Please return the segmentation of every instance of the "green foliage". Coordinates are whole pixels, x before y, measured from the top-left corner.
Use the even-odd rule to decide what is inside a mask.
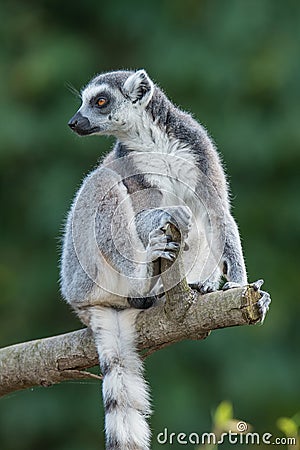
[[[300,84],[299,34],[300,4],[294,0],[279,2],[271,0],[154,0],[150,2],[127,0],[73,2],[53,0],[1,2],[0,105],[1,234],[0,282],[1,286],[0,311],[1,315],[0,346],[68,331],[80,327],[79,322],[60,299],[58,281],[59,244],[63,222],[73,195],[82,178],[111,146],[113,141],[100,138],[79,139],[68,130],[66,124],[80,102],[66,87],[69,83],[79,90],[94,73],[119,68],[145,68],[175,102],[193,113],[209,130],[215,139],[226,164],[232,191],[233,210],[240,227],[250,280],[264,278],[274,301],[264,326],[214,331],[205,342],[183,342],[155,354],[147,360],[147,375],[152,387],[155,414],[152,420],[155,450],[160,448],[154,437],[165,427],[176,432],[202,432],[210,429],[210,412],[224,398],[230,398],[235,406],[237,416],[245,418],[259,431],[278,432],[275,424],[278,417],[289,417],[299,410],[299,328],[300,304],[298,300],[300,211],[299,204],[300,129],[299,124]],[[47,389],[41,388],[11,396],[0,401],[0,448],[4,450],[61,450],[94,449],[103,444],[99,385],[95,384],[70,383]],[[226,404],[216,414],[218,422],[232,413]]]
[[[227,423],[233,419],[233,408],[231,403],[227,401],[222,401],[218,406],[215,411],[213,416],[213,420],[215,425],[215,427],[222,428],[223,428],[227,427]]]
[[[222,440],[222,435],[229,433],[233,433],[242,434],[242,432],[248,432],[251,430],[251,426],[245,422],[234,418],[233,407],[232,403],[226,401],[222,401],[217,407],[214,412],[212,416],[212,432],[214,435],[217,443],[204,443],[200,446],[198,450],[217,450],[222,444],[218,445]],[[239,424],[242,424],[242,429],[243,430],[239,429]]]
[[[278,434],[273,435],[270,432],[258,433],[254,431],[252,426],[245,422],[234,418],[233,407],[231,403],[227,401],[222,401],[217,407],[212,417],[212,428],[208,437],[205,433],[198,438],[202,443],[197,450],[216,450],[228,440],[229,444],[238,443],[246,447],[251,443],[255,443],[261,447],[265,448],[269,445],[275,444],[283,446],[289,450],[298,450],[300,443],[299,424],[298,422],[299,418],[297,413],[293,418],[281,417],[276,422],[277,428],[286,436],[283,438],[279,437]],[[203,440],[205,434],[205,443]]]
[[[287,437],[297,438],[300,439],[300,435],[298,435],[299,431],[299,426],[293,418],[282,417],[277,420],[277,426],[280,431]]]

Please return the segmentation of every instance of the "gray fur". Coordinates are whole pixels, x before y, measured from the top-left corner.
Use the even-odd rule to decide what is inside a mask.
[[[171,242],[165,232],[167,223],[174,223],[180,230],[185,249],[184,258],[187,280],[204,293],[218,288],[222,273],[228,281],[227,287],[247,284],[247,277],[238,230],[230,211],[227,183],[219,156],[205,129],[188,114],[175,107],[165,95],[150,79],[144,70],[136,71],[118,71],[99,75],[90,81],[82,92],[82,106],[68,124],[79,135],[99,134],[116,136],[117,140],[115,147],[95,170],[84,181],[73,203],[66,226],[63,248],[61,270],[61,286],[63,295],[86,324],[90,324],[95,334],[96,344],[100,346],[101,334],[99,307],[104,315],[107,306],[119,309],[149,307],[161,291],[159,268],[160,257],[175,260],[179,245]],[[133,442],[122,443],[122,434],[118,433],[118,419],[115,432],[110,429],[107,435],[108,448],[127,450],[131,448],[149,448],[136,437],[145,425],[143,419],[133,432]],[[105,406],[108,416],[114,412],[118,418],[119,399],[104,393]],[[115,326],[116,314],[104,321],[106,328],[111,322],[111,336]],[[102,364],[105,373],[109,375],[112,370],[106,357]],[[109,339],[102,343],[109,346]]]

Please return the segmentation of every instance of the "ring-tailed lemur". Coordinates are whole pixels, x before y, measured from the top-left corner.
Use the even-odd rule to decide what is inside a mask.
[[[70,128],[81,136],[94,134],[115,136],[117,140],[115,147],[95,170],[87,176],[76,196],[67,221],[64,239],[61,268],[61,285],[63,296],[72,306],[84,323],[90,326],[94,334],[103,376],[103,393],[107,449],[124,450],[145,450],[149,448],[150,434],[146,419],[150,412],[148,388],[142,376],[142,365],[135,348],[135,320],[138,309],[151,306],[157,294],[161,293],[160,270],[160,258],[175,259],[179,244],[171,241],[166,232],[167,223],[173,223],[181,231],[186,278],[203,293],[218,289],[222,273],[227,279],[226,288],[247,284],[247,278],[238,230],[230,211],[227,184],[217,151],[204,128],[188,114],[178,109],[150,79],[144,70],[110,72],[94,77],[82,91],[82,106],[69,122]]]

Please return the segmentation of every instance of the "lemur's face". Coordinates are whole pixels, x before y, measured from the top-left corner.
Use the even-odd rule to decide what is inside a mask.
[[[94,134],[107,135],[112,135],[119,137],[127,133],[137,120],[145,109],[153,94],[154,89],[153,84],[144,70],[140,70],[136,72],[117,72],[118,76],[114,73],[110,73],[101,75],[92,80],[84,89],[82,93],[82,105],[76,113],[70,120],[68,124],[73,131],[82,136]]]

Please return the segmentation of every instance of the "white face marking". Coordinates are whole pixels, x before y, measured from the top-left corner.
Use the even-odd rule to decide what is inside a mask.
[[[96,96],[102,94],[100,93],[104,91],[112,93],[110,86],[104,83],[100,85],[89,85],[83,90],[82,95],[82,102],[83,106],[84,106],[88,105],[91,99]]]

